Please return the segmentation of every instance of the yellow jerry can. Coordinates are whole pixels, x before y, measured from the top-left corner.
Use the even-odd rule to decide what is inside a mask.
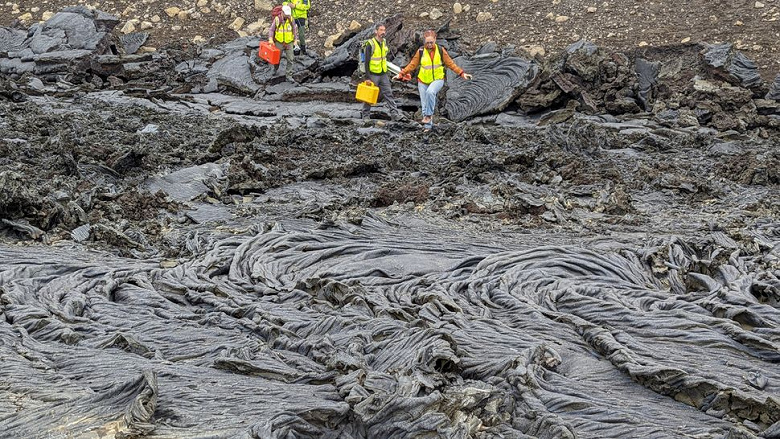
[[[366,80],[358,85],[355,97],[358,101],[364,102],[373,105],[377,102],[379,93],[379,89],[371,80]]]

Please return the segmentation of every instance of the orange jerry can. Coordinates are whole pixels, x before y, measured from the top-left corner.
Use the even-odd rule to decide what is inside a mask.
[[[281,55],[281,51],[272,43],[268,41],[261,41],[259,44],[258,54],[260,58],[274,65],[278,65],[280,63]]]
[[[364,102],[373,105],[377,103],[379,93],[379,89],[371,80],[366,80],[358,85],[355,97],[358,101]]]

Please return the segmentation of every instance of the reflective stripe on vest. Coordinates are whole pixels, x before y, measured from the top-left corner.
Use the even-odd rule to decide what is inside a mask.
[[[283,19],[280,17],[276,17],[276,27],[274,37],[277,42],[288,44],[294,42],[294,35],[292,21],[288,19],[281,24],[278,23]]]
[[[434,54],[432,60],[430,54],[427,48],[423,48],[423,53],[421,54],[420,67],[418,75],[418,79],[425,84],[430,84],[435,80],[444,79],[445,74],[440,51],[437,43],[434,47]]]
[[[373,49],[372,55],[369,61],[369,71],[372,73],[379,74],[387,72],[387,63],[386,56],[388,52],[388,48],[385,39],[380,43],[374,38],[372,43]]]

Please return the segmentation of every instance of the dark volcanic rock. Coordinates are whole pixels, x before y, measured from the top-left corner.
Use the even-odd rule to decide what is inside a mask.
[[[125,53],[129,54],[133,54],[137,52],[140,47],[145,43],[148,38],[149,34],[145,32],[134,32],[122,36],[120,39],[123,47],[125,49]]]
[[[81,6],[67,8],[56,14],[45,23],[33,25],[28,32],[32,37],[19,42],[19,31],[0,27],[0,51],[7,50],[9,59],[0,59],[0,72],[8,74],[21,74],[31,71],[41,75],[56,73],[72,73],[80,76],[84,76],[88,62],[82,62],[87,58],[110,51],[111,30],[118,23],[118,19],[102,12]]]
[[[770,87],[765,99],[772,99],[780,102],[780,75],[777,75],[774,80]]]
[[[446,96],[445,108],[448,116],[451,120],[460,121],[472,116],[477,115],[499,112],[514,100],[527,88],[538,72],[538,67],[535,62],[512,56],[505,57],[495,53],[491,53],[467,58],[462,57],[455,59],[456,63],[467,72],[473,74],[473,79],[468,81],[463,80],[448,70],[448,90]]]
[[[734,49],[733,44],[719,44],[706,47],[701,53],[702,59],[712,75],[736,85],[748,88],[753,88],[761,85],[762,81],[755,63],[738,50]]]
[[[25,41],[27,38],[27,32],[17,29],[12,28],[0,27],[0,53],[17,51],[23,49],[25,46]]]

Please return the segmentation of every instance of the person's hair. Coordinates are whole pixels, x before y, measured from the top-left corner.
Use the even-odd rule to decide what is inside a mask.
[[[432,36],[435,40],[437,36],[436,31],[433,30],[433,29],[429,29],[425,31],[424,30],[423,37],[424,39],[430,36]]]

